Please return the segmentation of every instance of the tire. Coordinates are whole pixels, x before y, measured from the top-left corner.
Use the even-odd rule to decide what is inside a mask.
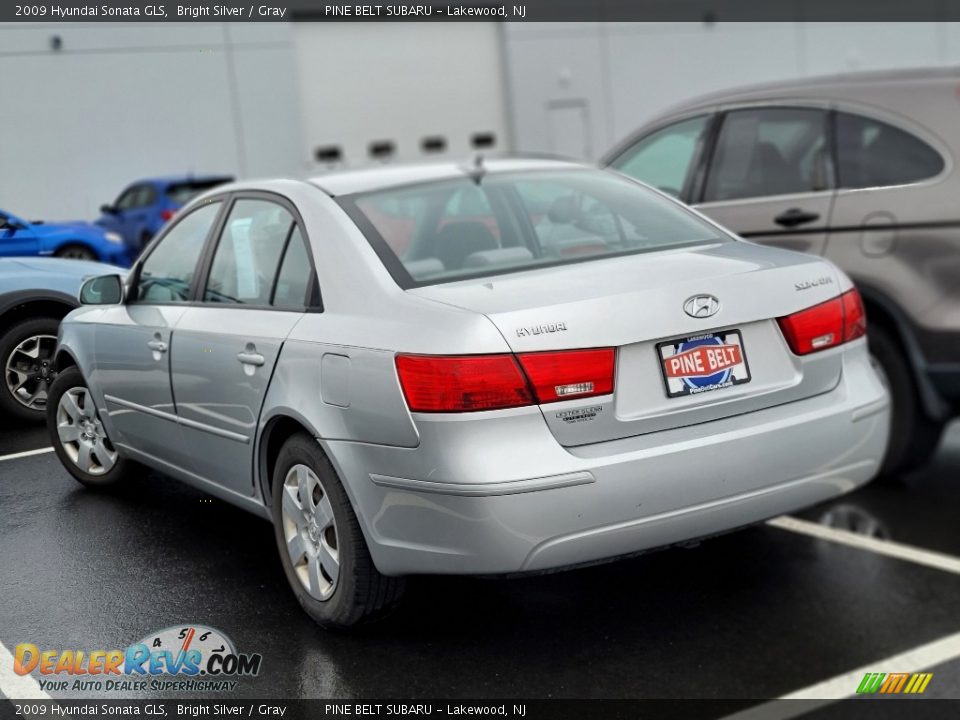
[[[78,368],[70,367],[60,373],[53,384],[47,403],[47,426],[51,442],[60,461],[70,474],[83,485],[94,488],[101,488],[114,485],[123,480],[129,473],[131,463],[120,456],[108,438],[86,383]]]
[[[884,328],[874,325],[868,331],[868,341],[872,360],[891,396],[891,424],[889,444],[878,476],[886,482],[904,483],[909,472],[923,466],[937,449],[944,425],[929,418],[924,411],[919,396],[919,389],[901,346]]]
[[[323,627],[341,629],[382,617],[397,605],[404,589],[404,579],[383,576],[375,568],[351,503],[333,467],[314,439],[305,433],[292,436],[281,449],[272,476],[272,513],[278,550],[285,575],[299,603],[310,617]],[[302,488],[308,488],[308,512],[303,511]],[[295,551],[288,551],[288,537]]]
[[[55,252],[55,257],[91,261],[99,260],[97,256],[91,249],[81,245],[68,245]]]
[[[0,368],[3,372],[4,383],[0,389],[0,417],[35,423],[43,422],[50,388],[56,376],[54,361],[60,319],[49,317],[39,317],[20,321],[11,327],[0,339]]]

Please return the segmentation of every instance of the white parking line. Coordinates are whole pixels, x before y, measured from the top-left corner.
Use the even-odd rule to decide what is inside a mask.
[[[960,575],[960,558],[942,553],[896,542],[861,535],[854,532],[830,527],[792,517],[783,516],[768,520],[767,524],[773,527],[817,538],[882,555]]]
[[[50,699],[50,696],[41,689],[37,681],[31,675],[17,675],[13,669],[14,657],[4,645],[0,643],[0,693],[10,700],[43,699]]]
[[[13,460],[47,453],[55,451],[53,447],[47,447],[38,449],[20,452],[7,455],[0,456],[0,462],[8,460]]]
[[[801,716],[821,707],[855,695],[856,691],[866,672],[899,672],[908,673],[928,671],[944,663],[960,658],[960,633],[955,633],[923,645],[869,664],[788,694],[775,700],[764,703],[726,717],[721,720],[784,720]],[[936,683],[937,677],[935,672],[932,683]]]

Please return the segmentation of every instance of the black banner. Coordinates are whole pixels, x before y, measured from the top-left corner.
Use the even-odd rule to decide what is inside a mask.
[[[185,0],[175,3],[163,0],[152,3],[141,0],[27,0],[26,2],[0,3],[0,22],[222,22],[357,21],[562,22],[692,21],[709,24],[731,21],[926,21],[960,20],[960,3],[949,0],[842,0],[536,0],[498,2],[494,0],[466,0],[448,3],[430,2],[408,4],[397,2],[340,3],[309,0]]]

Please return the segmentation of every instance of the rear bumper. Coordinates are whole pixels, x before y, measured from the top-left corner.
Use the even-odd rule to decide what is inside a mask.
[[[385,574],[494,574],[544,570],[616,557],[744,526],[843,494],[868,481],[875,474],[886,446],[890,401],[868,363],[865,342],[843,348],[844,372],[836,389],[819,396],[739,416],[631,438],[567,449],[555,441],[537,408],[456,416],[420,416],[415,419],[422,439],[418,448],[406,449],[341,442],[323,443],[353,498],[376,566]]]

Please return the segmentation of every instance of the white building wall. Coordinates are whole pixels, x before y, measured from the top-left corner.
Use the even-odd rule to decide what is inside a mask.
[[[499,26],[488,23],[401,23],[300,23],[293,27],[300,72],[300,88],[307,153],[317,171],[335,167],[360,167],[378,163],[468,157],[475,133],[493,135],[495,150],[510,148]],[[392,142],[395,152],[387,158],[372,158],[368,147],[375,142]],[[339,148],[342,161],[330,163],[315,160],[317,148]],[[429,154],[420,145],[427,137],[444,138],[445,150]]]
[[[596,159],[614,143],[669,106],[704,93],[745,84],[846,71],[948,64],[960,62],[960,28],[956,23],[920,23],[610,23],[516,23],[505,26],[509,94],[515,145],[519,149]],[[577,117],[572,116],[570,108],[579,108]]]
[[[0,24],[0,76],[4,99],[0,103],[0,207],[31,219],[93,219],[100,205],[113,200],[126,184],[141,177],[186,173],[229,173],[241,176],[289,175],[303,172],[299,93],[289,25],[212,23],[165,25],[109,23],[67,23],[42,25]],[[50,39],[59,35],[63,48],[53,51]]]

